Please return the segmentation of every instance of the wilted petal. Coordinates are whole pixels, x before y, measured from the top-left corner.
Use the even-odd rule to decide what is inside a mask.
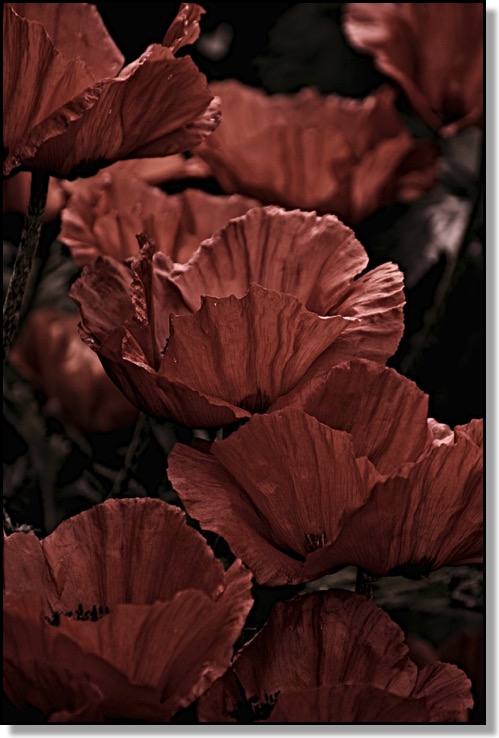
[[[212,443],[209,455],[177,444],[169,455],[169,478],[191,516],[199,520],[202,526],[223,536],[233,550],[251,569],[259,583],[270,585],[297,583],[317,578],[327,572],[329,567],[328,554],[341,529],[345,513],[362,505],[379,476],[366,459],[356,459],[351,441],[347,434],[329,428],[299,411],[289,410],[254,417],[227,440]]]
[[[278,204],[285,207],[334,213],[350,224],[357,223],[388,202],[413,199],[431,187],[435,177],[436,148],[426,142],[415,142],[395,111],[393,91],[385,87],[360,102],[333,95],[323,96],[308,88],[294,95],[268,95],[233,80],[212,83],[213,92],[221,97],[224,113],[223,120],[217,132],[197,149],[196,154],[207,160],[224,191],[245,193],[264,202]]]
[[[87,64],[96,78],[115,76],[123,66],[124,58],[108,32],[95,5],[86,3],[10,3],[16,12],[29,20],[41,23],[55,47],[69,60],[80,58]]]
[[[357,456],[367,456],[381,473],[392,473],[406,462],[417,460],[425,450],[430,449],[431,435],[427,426],[428,398],[414,383],[393,370],[371,361],[357,360],[331,368],[327,374],[315,378],[296,391],[280,399],[272,406],[272,410],[290,406],[299,408],[328,426],[348,432],[351,436]]]
[[[17,341],[9,354],[9,359],[38,391],[42,391],[51,403],[52,409],[74,425],[86,431],[103,432],[132,425],[138,412],[118,390],[106,374],[98,357],[81,339],[77,329],[78,315],[64,313],[50,309],[41,309],[30,313]]]
[[[431,666],[434,683],[447,684],[446,694],[437,692],[432,699],[426,697],[426,685],[431,679],[426,671],[419,672],[409,657],[402,632],[379,607],[362,596],[342,591],[309,594],[275,606],[270,618],[259,633],[239,652],[231,668],[198,702],[198,714],[201,722],[235,722],[278,721],[280,714],[286,722],[290,710],[294,722],[320,722],[320,712],[313,717],[305,701],[309,696],[329,722],[364,722],[358,712],[363,703],[372,719],[378,714],[398,715],[400,720],[410,722],[413,717],[420,721],[437,721],[444,710],[449,714],[471,704],[468,681],[463,673],[443,664]],[[327,691],[331,699],[329,708],[325,703]],[[299,706],[305,703],[305,710],[300,717]],[[336,716],[330,711],[337,708]]]
[[[442,135],[451,135],[463,127],[481,122],[483,101],[483,3],[348,3],[345,8],[345,31],[352,44],[359,50],[372,54],[379,69],[399,83],[414,109],[431,128],[438,129]]]

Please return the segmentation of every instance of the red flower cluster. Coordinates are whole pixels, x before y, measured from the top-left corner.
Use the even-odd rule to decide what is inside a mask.
[[[61,523],[47,538],[18,532],[4,538],[4,690],[16,707],[31,703],[51,722],[97,723],[115,719],[165,723],[195,702],[200,722],[456,723],[472,705],[469,680],[457,666],[433,662],[419,668],[411,659],[401,630],[367,597],[343,591],[307,594],[276,605],[265,626],[234,655],[252,604],[251,586],[299,585],[353,564],[374,577],[397,574],[417,578],[443,566],[481,563],[483,554],[482,466],[483,424],[477,419],[453,429],[428,417],[428,398],[413,382],[384,365],[397,349],[403,330],[403,274],[393,262],[369,270],[367,252],[344,221],[357,224],[385,204],[417,198],[434,183],[436,148],[412,137],[395,108],[395,91],[385,85],[361,102],[304,90],[294,96],[268,96],[230,80],[213,84],[225,116],[217,132],[220,104],[191,60],[175,53],[198,38],[201,7],[184,3],[164,38],[126,68],[94,7],[83,3],[4,5],[4,94],[9,103],[4,119],[4,174],[34,168],[65,177],[117,162],[93,178],[57,186],[64,205],[60,238],[83,271],[69,292],[82,313],[78,338],[75,317],[48,310],[33,311],[10,357],[65,417],[87,430],[107,431],[134,421],[138,410],[195,429],[220,429],[199,451],[186,440],[169,452],[167,475],[187,513],[155,498],[109,500]],[[379,67],[398,82],[424,121],[443,134],[480,120],[475,59],[461,95],[453,80],[459,65],[446,78],[446,91],[416,47],[409,63],[398,32],[414,22],[416,30],[435,12],[428,4],[351,4],[346,11],[346,29],[357,48],[374,53]],[[187,174],[214,175],[227,196],[189,190],[171,196],[151,184]],[[236,560],[224,567],[193,523],[224,538]],[[440,60],[459,43],[463,27],[461,10],[444,8],[456,35]],[[198,146],[199,159],[163,158]],[[66,28],[77,24],[82,33],[67,36]],[[474,24],[482,11],[468,11]]]

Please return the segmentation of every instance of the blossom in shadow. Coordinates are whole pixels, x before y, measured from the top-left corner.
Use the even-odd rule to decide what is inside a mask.
[[[344,566],[355,565],[376,576],[401,575],[417,578],[443,566],[481,562],[483,553],[482,449],[464,432],[456,430],[452,442],[435,444],[424,414],[425,400],[414,391],[414,385],[391,370],[380,368],[377,383],[372,379],[377,370],[365,361],[331,369],[329,380],[334,389],[316,396],[321,422],[295,405],[254,417],[226,439],[212,443],[208,453],[177,444],[169,455],[168,476],[189,514],[205,528],[222,536],[253,572],[259,584],[275,586],[313,581]],[[376,384],[381,391],[373,395]]]
[[[379,70],[397,82],[407,97],[413,109],[428,126],[444,136],[452,135],[464,127],[481,123],[483,114],[483,3],[348,3],[345,8],[344,27],[347,37],[357,50],[371,54]]]
[[[436,663],[419,668],[411,661],[402,631],[379,607],[361,595],[335,590],[329,592],[308,594],[275,606],[269,620],[251,641],[237,654],[231,667],[198,702],[197,709],[201,722],[350,723],[392,723],[457,722],[463,708],[471,706],[470,682],[461,670],[448,664]]]
[[[366,252],[350,230],[335,217],[269,207],[253,209],[232,221],[201,245],[186,265],[175,265],[147,239],[136,258],[124,264],[103,256],[85,268],[70,292],[80,308],[82,337],[98,353],[109,375],[131,402],[147,412],[195,426],[220,426],[268,409],[273,402],[305,380],[346,359],[360,356],[384,363],[396,349],[403,330],[403,303],[402,274],[394,264],[385,264],[356,278],[367,264]]]
[[[17,707],[28,702],[44,713],[49,722],[103,722],[104,718],[125,718],[156,722],[168,722],[174,713],[200,696],[229,666],[233,648],[251,605],[250,575],[237,560],[226,573],[201,536],[185,523],[185,514],[161,501],[147,498],[108,501],[62,523],[50,536],[40,542],[33,534],[16,533],[4,539],[4,686],[7,696]]]
[[[100,255],[122,260],[136,256],[139,250],[136,234],[145,233],[155,241],[159,250],[166,254],[175,262],[186,262],[204,239],[211,236],[231,219],[241,215],[251,208],[258,205],[257,201],[238,196],[220,197],[207,194],[199,190],[189,189],[175,195],[167,195],[160,189],[146,183],[133,174],[135,167],[123,168],[122,166],[133,162],[119,162],[92,178],[80,179],[63,186],[71,195],[61,215],[62,223],[59,239],[70,248],[73,258],[81,266],[92,261]]]
[[[393,106],[394,92],[386,86],[363,100],[348,99],[333,95],[323,96],[311,89],[306,89],[297,94],[268,96],[261,91],[232,80],[213,83],[212,88],[222,100],[224,115],[218,130],[197,149],[196,154],[207,161],[224,191],[229,193],[238,192],[271,204],[335,214],[349,224],[356,224],[387,203],[414,200],[434,185],[437,150],[432,144],[414,141]]]
[[[132,426],[138,415],[137,409],[124,396],[107,376],[97,356],[82,342],[78,332],[78,314],[67,313],[51,308],[41,308],[30,313],[14,346],[9,353],[9,360],[36,389],[42,392],[50,405],[52,411],[82,430],[93,432],[107,432],[118,428]]]
[[[199,20],[203,11],[197,4],[183,4],[161,44],[153,44],[134,62],[123,68],[123,57],[107,32],[95,7],[84,3],[4,4],[3,16],[4,64],[4,176],[21,169],[39,168],[57,176],[68,177],[125,158],[164,156],[185,151],[195,146],[215,129],[219,121],[219,101],[210,94],[205,78],[189,57],[176,58],[175,54],[183,45],[194,42],[199,34]]]

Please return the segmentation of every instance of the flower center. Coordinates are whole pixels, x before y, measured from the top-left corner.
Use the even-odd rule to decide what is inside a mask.
[[[326,545],[326,535],[323,531],[322,533],[312,533],[306,534],[305,539],[305,549],[307,553],[311,553]]]
[[[54,611],[51,617],[45,615],[45,619],[49,625],[57,627],[61,621],[61,616],[79,621],[87,621],[96,622],[109,613],[110,611],[109,607],[105,606],[98,606],[94,604],[90,609],[86,610],[80,602],[75,609],[66,612],[60,611]]]

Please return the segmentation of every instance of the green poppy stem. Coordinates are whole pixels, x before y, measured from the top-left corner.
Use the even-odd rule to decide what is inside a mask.
[[[32,174],[29,205],[24,224],[23,230],[3,308],[3,362],[7,357],[8,353],[17,332],[22,305],[27,283],[40,237],[49,184],[49,174],[40,170],[34,170]]]

